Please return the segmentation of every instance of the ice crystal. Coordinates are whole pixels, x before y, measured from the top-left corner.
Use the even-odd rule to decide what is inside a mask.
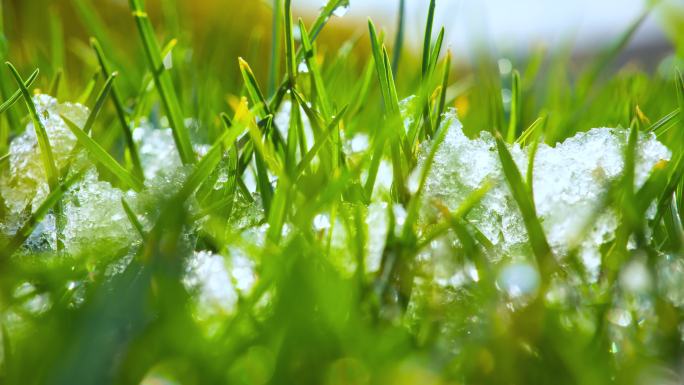
[[[623,173],[625,148],[629,131],[624,129],[595,128],[576,135],[554,146],[540,144],[534,158],[532,183],[535,206],[549,242],[556,254],[562,256],[579,241],[580,255],[591,275],[595,277],[600,260],[599,247],[614,238],[619,222],[614,210],[610,208],[597,212],[610,182],[616,180]],[[454,112],[445,118],[446,137],[437,152],[425,188],[426,213],[435,212],[429,209],[435,200],[440,201],[452,210],[456,210],[474,191],[489,181],[494,185],[471,212],[468,218],[497,249],[497,255],[521,256],[527,247],[527,235],[521,215],[505,181],[494,138],[486,131],[473,139],[466,136]],[[642,186],[657,162],[670,159],[670,151],[650,133],[639,133],[637,147],[635,174],[635,187]],[[508,147],[521,173],[525,176],[528,163],[528,151],[515,144]],[[419,157],[419,167],[423,167],[431,144],[425,142]],[[589,231],[582,233],[589,225]]]
[[[126,248],[138,239],[137,235],[127,217],[120,200],[126,195],[121,190],[114,188],[107,182],[99,181],[96,169],[91,169],[85,175],[82,180],[73,187],[66,196],[64,213],[66,220],[64,231],[64,241],[67,251],[74,254],[85,251],[97,251],[101,252],[121,250]]]

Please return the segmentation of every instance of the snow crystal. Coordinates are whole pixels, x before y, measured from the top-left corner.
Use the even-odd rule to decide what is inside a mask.
[[[144,172],[145,178],[149,180],[154,180],[181,166],[181,161],[175,145],[171,128],[156,129],[150,123],[144,122],[139,126],[134,129],[132,135],[138,147],[140,158]]]
[[[85,251],[92,251],[106,252],[110,250],[122,250],[138,240],[137,234],[134,230],[123,208],[121,201],[124,195],[122,191],[113,187],[107,182],[99,181],[97,173],[94,168],[88,171],[80,182],[71,189],[65,198],[65,206],[64,213],[66,220],[63,236],[66,250],[73,254]]]
[[[579,241],[579,253],[591,275],[595,277],[600,261],[599,246],[613,239],[618,225],[617,216],[611,207],[595,214],[610,182],[621,176],[624,166],[624,152],[628,137],[627,129],[595,128],[587,132],[580,133],[553,147],[542,143],[538,146],[533,167],[533,193],[537,213],[540,218],[548,240],[555,253],[563,255]],[[434,200],[440,201],[452,210],[456,210],[468,196],[487,182],[493,182],[493,186],[471,212],[468,218],[497,249],[497,255],[518,256],[527,246],[527,236],[522,217],[505,181],[494,139],[490,133],[482,132],[478,138],[470,139],[465,135],[455,113],[451,111],[445,120],[449,132],[437,152],[425,186],[426,214],[434,213],[430,208]],[[671,152],[651,133],[640,133],[638,137],[635,174],[635,184],[637,188],[644,184],[654,166],[661,160],[669,160]],[[508,147],[521,173],[525,176],[528,163],[528,151],[515,144]],[[423,143],[417,167],[422,168],[429,151],[430,143]],[[582,233],[586,225],[591,225],[586,235]]]

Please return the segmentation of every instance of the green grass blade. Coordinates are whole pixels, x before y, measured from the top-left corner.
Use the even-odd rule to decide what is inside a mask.
[[[668,131],[672,126],[678,122],[681,109],[677,108],[664,116],[660,119],[647,128],[647,131],[655,133],[657,137],[659,137]]]
[[[538,133],[542,131],[544,124],[546,120],[546,116],[547,115],[543,114],[536,119],[528,128],[527,127],[515,142],[522,145],[526,145],[529,139],[533,137],[538,137]]]
[[[497,148],[505,177],[510,188],[512,194],[520,209],[534,254],[537,260],[543,279],[549,279],[554,268],[555,260],[552,251],[547,241],[542,226],[537,216],[532,196],[523,179],[505,143],[499,134],[496,138]]]
[[[413,233],[415,224],[418,218],[419,210],[422,199],[422,194],[436,154],[439,148],[445,139],[449,129],[449,125],[445,123],[438,132],[436,137],[432,141],[429,153],[420,172],[420,176],[418,188],[411,198],[408,207],[407,214],[403,229],[402,236],[404,239],[408,239]]]
[[[269,62],[269,74],[267,88],[268,95],[272,95],[276,90],[276,84],[281,68],[282,33],[282,30],[280,25],[282,21],[283,11],[283,0],[273,0],[272,7],[273,16],[272,14],[271,39],[272,44],[271,47],[271,56]]]
[[[60,86],[63,76],[63,70],[59,69],[55,74],[53,78],[49,87],[49,94],[57,99],[59,99],[59,92]]]
[[[311,163],[315,157],[328,140],[333,134],[332,133],[336,131],[338,126],[346,111],[348,107],[344,107],[333,119],[326,129],[324,135],[315,142],[312,147],[306,154],[298,165],[296,175],[300,176],[304,171],[310,167]]]
[[[287,81],[290,88],[294,87],[297,71],[297,66],[295,58],[295,44],[293,34],[293,21],[291,5],[291,0],[285,0],[284,6],[285,30],[286,56],[286,70],[288,78]]]
[[[149,68],[153,75],[158,93],[168,116],[169,123],[173,133],[174,140],[182,162],[185,164],[191,164],[196,162],[196,158],[191,144],[189,132],[185,126],[183,116],[176,92],[174,88],[172,80],[168,72],[164,70],[159,70],[163,68],[163,59],[161,55],[161,50],[157,41],[150,21],[147,14],[142,7],[139,0],[129,0],[130,7],[134,17],[143,45]]]
[[[57,186],[59,176],[54,157],[47,133],[41,119],[38,115],[37,111],[30,94],[24,82],[16,69],[10,62],[6,63],[19,86],[34,125],[34,127],[41,153],[41,157],[47,178],[47,181],[51,191]]]
[[[520,122],[521,104],[520,75],[517,70],[513,70],[511,82],[512,82],[511,87],[512,94],[510,108],[509,125],[507,135],[507,142],[512,143],[515,141],[517,134],[518,127]]]
[[[445,34],[445,29],[446,28],[442,27],[435,42],[434,46],[432,49],[428,65],[428,76],[432,76],[439,58],[441,51]]]
[[[143,184],[137,177],[130,173],[114,159],[111,155],[80,128],[66,117],[62,116],[63,121],[65,122],[67,126],[81,144],[91,155],[95,160],[101,164],[116,176],[120,181],[138,191],[142,190]]]
[[[310,73],[313,79],[313,82],[319,106],[325,120],[329,121],[332,114],[331,109],[331,105],[321,72],[316,59],[316,52],[305,26],[302,20],[300,18],[299,24],[304,55],[305,60]]]
[[[450,73],[451,69],[451,61],[452,59],[451,52],[447,50],[447,55],[445,60],[443,77],[441,87],[437,117],[435,127],[439,128],[441,124],[444,112],[445,112],[446,104],[447,93]]]
[[[132,135],[132,131],[130,125],[125,109],[124,109],[121,97],[116,85],[113,84],[111,88],[112,104],[113,102],[115,108],[117,117],[122,128],[128,152],[136,174],[142,179],[144,175],[138,150]],[[106,78],[113,73],[109,65],[106,57],[102,48],[97,40],[94,37],[91,41],[91,46],[95,52],[99,63],[102,75]]]
[[[244,80],[245,86],[259,118],[263,118],[271,113],[269,106],[252,70],[248,63],[241,57],[238,59],[240,70]]]
[[[177,197],[180,201],[184,201],[192,195],[208,177],[213,171],[221,160],[221,155],[224,150],[228,150],[233,146],[235,141],[244,129],[240,124],[235,124],[223,133],[215,142],[210,149],[195,166],[192,173],[183,186]]]
[[[399,65],[400,60],[403,47],[405,30],[405,22],[406,0],[400,0],[399,5],[399,11],[397,25],[397,31],[393,48],[393,52],[392,69],[394,73],[398,73]]]
[[[390,103],[390,95],[388,87],[387,72],[384,66],[384,61],[382,54],[381,44],[378,37],[374,23],[368,18],[368,25],[370,34],[372,54],[375,64],[376,73],[380,84],[382,94],[386,110]]]
[[[143,227],[136,215],[130,206],[122,196],[121,203],[123,208],[129,220],[142,239],[146,239],[146,235]]]
[[[431,40],[432,36],[432,31],[434,20],[435,8],[436,4],[435,0],[430,0],[429,8],[428,13],[425,31],[423,44],[422,67],[422,75],[424,79],[427,77],[428,71],[430,55],[432,48]]]
[[[83,127],[83,131],[87,134],[89,134],[96,119],[105,103],[108,96],[112,88],[113,81],[118,74],[113,72],[107,79],[95,102],[95,103]]]
[[[22,95],[21,89],[19,89],[7,100],[0,105],[0,114],[4,113],[7,110],[14,105],[14,104]],[[30,87],[38,76],[40,70],[36,69],[29,77],[24,83],[26,88]]]

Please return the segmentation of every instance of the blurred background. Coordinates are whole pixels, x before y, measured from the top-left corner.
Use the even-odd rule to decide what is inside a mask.
[[[672,42],[684,32],[684,0],[647,1],[641,0],[579,0],[564,2],[533,0],[510,1],[502,0],[471,1],[459,0],[437,1],[436,28],[443,25],[446,29],[445,42],[455,55],[455,66],[468,67],[475,53],[483,48],[494,55],[523,60],[537,50],[569,49],[573,58],[580,60],[611,44],[648,10],[647,14],[616,64],[633,62],[652,70],[670,53],[684,51],[684,47],[674,47]],[[133,36],[135,30],[126,0],[4,0],[4,27],[9,43],[9,58],[22,63],[30,58],[34,65],[54,71],[58,65],[85,79],[88,75],[79,71],[84,64],[91,65],[95,62],[86,38],[93,35],[105,35],[99,29],[105,26],[112,39],[97,38],[113,41],[104,49],[112,54],[115,62],[123,64],[140,48]],[[269,53],[272,38],[273,0],[236,1],[232,0],[173,1],[147,0],[147,5],[158,30],[166,33],[159,37],[163,43],[174,37],[182,41],[192,41],[193,51],[204,65],[222,65],[237,73],[237,64],[221,62],[227,58],[256,56]],[[386,30],[388,46],[393,42],[401,0],[351,0],[348,11],[339,10],[321,36],[320,45],[334,52],[345,41],[357,38],[359,51],[368,54],[366,39],[360,39],[367,31],[366,18],[371,17],[379,28]],[[421,52],[428,0],[405,0],[406,30],[403,56]],[[310,21],[318,14],[323,0],[293,0],[295,18],[300,17]],[[256,61],[251,65],[261,77],[265,76],[265,66]],[[95,3],[97,10],[96,19],[91,14]],[[117,39],[130,44],[118,44]],[[55,44],[59,39],[65,43]]]
[[[558,132],[575,132],[577,119],[558,120],[564,111],[593,107],[581,93],[616,79],[616,73],[634,77],[653,75],[666,81],[672,79],[675,67],[684,68],[684,0],[577,0],[569,2],[488,0],[484,1],[437,0],[433,38],[445,27],[443,57],[448,49],[453,56],[447,102],[457,107],[466,127],[498,127],[501,122],[490,117],[503,115],[487,110],[491,92],[501,95],[506,114],[511,100],[511,75],[514,69],[521,71],[523,96],[528,95],[522,113],[524,122],[529,123],[543,110],[550,114],[550,124],[566,127]],[[281,14],[283,0],[145,0],[160,45],[171,49],[167,58],[185,115],[199,121],[194,136],[203,142],[221,130],[216,111],[231,111],[244,90],[237,59],[242,56],[250,65],[268,97],[272,96],[285,72]],[[44,92],[53,91],[60,100],[91,102],[99,80],[98,62],[88,39],[95,37],[100,42],[111,68],[121,73],[116,82],[127,108],[133,110],[146,84],[146,62],[127,0],[3,0],[2,5],[2,26],[6,39],[0,42],[0,56],[13,62],[25,76],[38,67],[42,71],[34,86]],[[318,60],[332,94],[347,95],[351,85],[363,79],[370,62],[367,18],[371,18],[382,33],[390,54],[398,64],[395,71],[400,99],[413,94],[420,79],[421,57],[428,0],[350,0],[348,7],[338,8],[316,40]],[[641,88],[631,88],[643,108],[655,116],[666,114],[668,106],[644,95],[657,95],[661,88],[639,83]],[[302,18],[309,27],[320,12],[323,0],[292,0],[294,19]],[[625,124],[625,110],[616,105],[610,114],[603,109],[586,127]],[[0,71],[0,96],[8,97],[14,82],[5,71]],[[403,46],[395,47],[399,15],[403,4],[405,18]],[[50,90],[55,78],[60,78],[56,90]],[[475,105],[478,114],[468,114]],[[369,127],[377,123],[369,116]],[[542,101],[554,100],[552,107]]]

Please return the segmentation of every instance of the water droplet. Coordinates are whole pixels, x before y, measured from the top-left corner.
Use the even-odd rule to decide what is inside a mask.
[[[505,58],[502,58],[498,60],[498,65],[499,71],[501,75],[507,75],[511,73],[512,69],[512,64],[510,60]]]
[[[499,275],[497,282],[497,286],[511,298],[521,298],[535,294],[538,288],[540,279],[537,270],[529,264],[524,262],[520,262],[516,263],[513,263],[503,268]]]

